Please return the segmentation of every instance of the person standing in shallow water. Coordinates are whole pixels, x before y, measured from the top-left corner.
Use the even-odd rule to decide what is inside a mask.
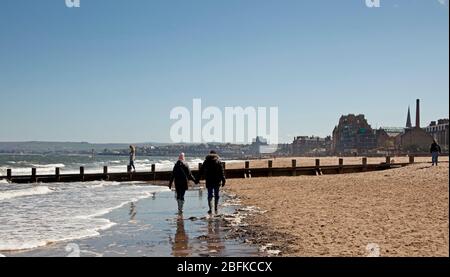
[[[430,152],[432,156],[432,166],[437,166],[438,164],[438,159],[439,155],[441,152],[441,147],[437,144],[436,140],[433,140],[433,144],[432,142],[430,149]]]
[[[178,160],[173,169],[172,175],[169,184],[170,190],[174,181],[175,181],[175,188],[178,206],[178,210],[179,214],[183,214],[184,199],[185,193],[188,188],[188,184],[189,180],[196,182],[196,181],[191,172],[188,165],[185,161],[185,153],[180,153]]]
[[[206,182],[206,187],[208,191],[208,201],[209,209],[208,213],[211,214],[213,205],[212,201],[214,197],[214,207],[216,214],[218,211],[218,207],[220,196],[220,186],[224,187],[226,183],[225,175],[223,166],[220,158],[215,151],[211,151],[209,155],[206,157],[204,162],[200,169],[198,178],[197,179],[197,185],[203,175]]]
[[[131,145],[130,145],[129,162],[129,163],[130,168],[134,168],[133,169],[135,173],[136,169],[134,163],[136,156],[136,150],[135,146]]]

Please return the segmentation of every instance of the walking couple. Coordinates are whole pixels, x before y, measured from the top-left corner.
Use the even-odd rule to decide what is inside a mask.
[[[169,187],[171,189],[174,181],[178,205],[178,210],[181,215],[183,213],[184,199],[185,193],[188,188],[188,182],[192,181],[196,184],[200,184],[200,179],[204,176],[206,183],[206,187],[208,191],[208,201],[209,209],[208,213],[211,214],[213,206],[213,198],[214,200],[214,209],[217,214],[218,210],[218,206],[220,195],[220,186],[224,187],[226,182],[223,165],[219,157],[215,151],[211,151],[200,168],[198,176],[194,177],[188,165],[185,160],[185,153],[180,153],[178,160],[173,169],[172,175],[170,180]]]

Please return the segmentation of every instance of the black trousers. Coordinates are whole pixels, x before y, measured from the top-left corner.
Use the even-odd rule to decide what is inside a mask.
[[[181,200],[184,201],[184,198],[186,190],[185,188],[176,188],[176,192],[177,200]]]
[[[208,186],[207,188],[208,192],[208,199],[209,201],[213,199],[213,196],[218,202],[218,200],[220,197],[220,185],[216,185],[212,186]]]

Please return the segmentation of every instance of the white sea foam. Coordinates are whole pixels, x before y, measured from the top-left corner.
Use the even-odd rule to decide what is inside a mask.
[[[53,168],[53,169],[57,167],[62,168],[66,167],[64,166],[66,165],[61,163],[58,163],[54,164],[29,164],[33,167],[40,168]]]
[[[166,163],[171,163],[174,161],[168,160],[159,160],[159,163],[163,163],[161,164]]]
[[[245,161],[241,160],[226,160],[225,163],[227,164],[242,163]]]
[[[93,181],[91,182],[85,183],[85,187],[98,188],[102,188],[108,186],[117,186],[121,184],[120,182],[115,182],[97,181]]]
[[[150,160],[148,159],[144,159],[142,160],[136,160],[136,162],[141,163],[148,163],[146,164],[150,163]]]
[[[57,183],[49,188],[37,187],[38,191],[51,190],[53,193],[39,194],[30,194],[36,190],[33,186],[18,190],[21,185],[15,184],[5,185],[12,188],[8,191],[0,190],[0,195],[15,195],[0,203],[1,210],[0,217],[0,251],[21,250],[44,246],[49,243],[90,237],[99,235],[99,231],[107,229],[113,226],[114,222],[102,217],[106,214],[131,202],[151,196],[155,192],[170,191],[164,187],[149,186],[138,182],[119,184],[121,183],[100,181],[96,182],[76,183]],[[27,197],[17,197],[17,195],[24,195],[30,192]]]
[[[1,176],[5,176],[7,172],[7,168],[5,167],[0,167],[0,174]]]
[[[45,246],[51,243],[81,239],[92,237],[100,235],[98,231],[105,230],[110,228],[116,224],[106,219],[102,221],[98,221],[99,225],[95,228],[82,230],[77,229],[72,232],[68,229],[65,233],[49,235],[48,239],[42,238],[36,238],[36,239],[24,237],[23,238],[19,237],[8,240],[9,241],[0,240],[0,249],[3,251],[10,251],[31,249]]]
[[[203,163],[203,160],[198,158],[196,159],[194,159],[190,161],[190,163],[197,164],[199,163]]]
[[[37,168],[37,175],[50,175],[55,173],[55,168],[57,167],[61,169],[60,174],[76,174],[80,172],[80,167],[83,166],[86,174],[95,173],[99,173],[103,172],[103,166],[108,166],[108,172],[115,173],[126,172],[128,163],[128,160],[111,160],[113,161],[93,162],[85,164],[79,163],[51,163],[45,164],[33,163],[22,161],[16,162],[10,166],[0,166],[0,175],[5,176],[8,169],[12,169],[12,176],[23,175],[31,175],[31,168]],[[136,170],[142,172],[151,171],[152,164],[155,164],[156,170],[159,171],[171,171],[176,161],[177,160],[153,160],[145,159],[139,160],[139,159],[135,161]],[[204,162],[202,159],[195,158],[187,161],[191,168],[197,168],[198,163]]]
[[[12,175],[30,175],[31,173],[31,168],[33,168],[33,167],[37,169],[37,174],[54,174],[55,172],[55,166],[45,165],[38,166],[32,165],[25,165],[22,167],[0,167],[0,175],[6,175],[7,169],[11,169],[12,171]]]
[[[54,192],[49,187],[45,186],[38,186],[30,188],[19,190],[9,190],[0,192],[0,201],[1,201],[14,198],[21,197],[36,195],[41,195],[50,193]]]

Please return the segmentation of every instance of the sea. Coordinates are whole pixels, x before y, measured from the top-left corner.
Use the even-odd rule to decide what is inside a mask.
[[[150,221],[156,218],[170,220],[175,220],[174,212],[177,206],[172,193],[167,187],[155,186],[151,184],[142,182],[110,182],[104,181],[42,184],[18,184],[10,183],[5,180],[0,180],[0,254],[36,249],[60,242],[64,242],[97,237],[117,224],[110,215],[115,211],[122,209],[124,214],[132,206],[137,206],[140,201],[148,199],[154,200],[143,205],[159,211],[157,217],[146,210],[147,216],[145,220]],[[37,168],[37,174],[53,174],[56,166],[61,168],[61,174],[79,172],[80,166],[84,166],[87,173],[102,172],[104,165],[108,166],[110,172],[125,172],[128,162],[128,157],[110,156],[67,155],[0,155],[0,175],[5,176],[7,169],[11,169],[13,175],[23,175],[31,173],[31,168]],[[137,171],[147,171],[151,169],[151,165],[155,164],[157,170],[170,170],[176,161],[176,157],[137,157],[135,164]],[[198,210],[192,209],[191,216],[202,216],[206,208],[206,199],[200,200],[190,192],[189,196],[193,199],[189,205],[194,205]],[[201,160],[198,156],[187,160],[191,168],[195,168]]]

